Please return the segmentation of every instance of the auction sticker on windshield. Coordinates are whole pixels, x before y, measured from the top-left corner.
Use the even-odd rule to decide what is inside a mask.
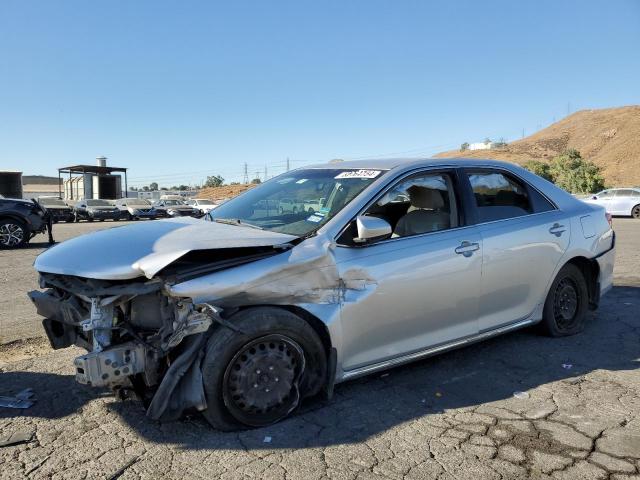
[[[368,170],[360,169],[362,170],[346,171],[342,172],[334,177],[335,179],[356,178],[375,178],[382,172],[379,170]]]

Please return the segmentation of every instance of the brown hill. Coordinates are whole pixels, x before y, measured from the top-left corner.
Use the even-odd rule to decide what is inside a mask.
[[[505,147],[491,150],[469,151],[462,152],[458,150],[439,153],[436,157],[492,158],[522,164],[529,160],[549,161],[568,147],[577,149],[583,157],[601,167],[608,186],[640,186],[640,106],[627,106],[618,108],[579,111],[532,135],[511,143]]]
[[[207,198],[213,200],[222,200],[232,198],[247,190],[256,186],[255,184],[239,184],[237,185],[225,185],[218,187],[214,187],[204,188],[199,191],[197,195],[198,198]]]

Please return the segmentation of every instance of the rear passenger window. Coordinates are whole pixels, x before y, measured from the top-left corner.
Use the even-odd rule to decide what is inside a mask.
[[[468,175],[475,199],[480,222],[499,220],[521,216],[533,213],[530,199],[527,190],[523,184],[502,173],[496,172],[475,172],[471,171]]]

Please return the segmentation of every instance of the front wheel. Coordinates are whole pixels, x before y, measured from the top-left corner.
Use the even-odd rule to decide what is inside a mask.
[[[640,203],[632,208],[631,215],[634,219],[640,219]]]
[[[269,425],[285,418],[295,410],[302,398],[316,394],[324,384],[327,374],[327,363],[325,349],[317,333],[307,322],[292,313],[282,309],[269,307],[261,307],[240,311],[228,320],[242,330],[242,334],[222,326],[214,331],[209,341],[203,365],[203,380],[208,407],[202,413],[208,422],[217,429],[228,431]]]
[[[573,335],[581,332],[584,327],[589,303],[587,283],[582,272],[577,266],[568,263],[559,272],[552,284],[544,305],[543,320],[540,326],[547,335],[556,337]]]
[[[19,220],[9,219],[4,220],[0,220],[0,248],[7,249],[17,248],[25,245],[29,239],[29,233],[25,224]]]

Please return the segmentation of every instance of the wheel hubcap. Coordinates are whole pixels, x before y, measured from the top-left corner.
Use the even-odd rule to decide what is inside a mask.
[[[635,206],[632,212],[632,216],[635,218],[640,218],[640,208],[639,206]]]
[[[286,416],[297,406],[299,399],[298,382],[304,370],[305,364],[303,349],[289,337],[274,334],[259,338],[242,347],[228,365],[224,375],[223,400],[229,411],[236,419],[247,425],[256,426],[268,425]]]
[[[554,317],[559,328],[571,328],[575,320],[579,304],[578,290],[574,282],[568,278],[560,280],[556,288],[554,306]]]
[[[19,245],[23,241],[24,237],[24,230],[19,225],[15,224],[8,223],[0,226],[0,244],[11,247]]]

